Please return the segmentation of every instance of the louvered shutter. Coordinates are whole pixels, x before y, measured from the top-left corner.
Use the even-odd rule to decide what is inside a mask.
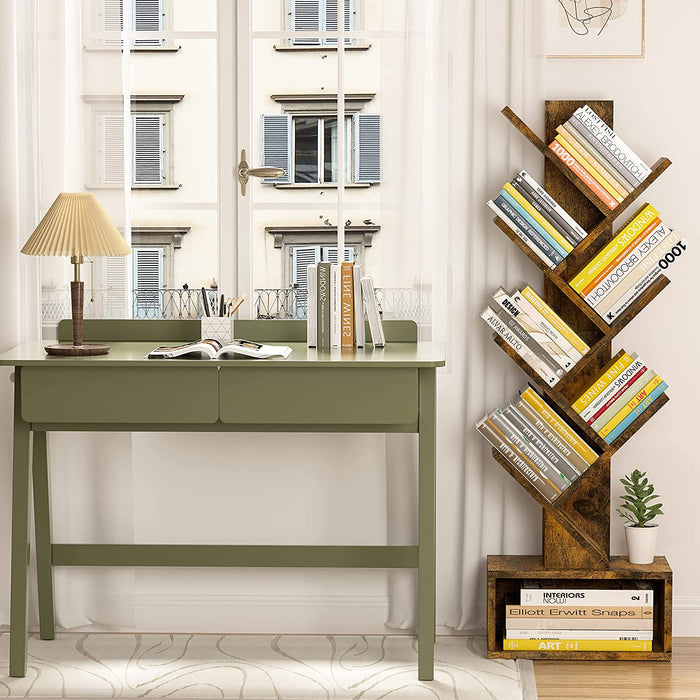
[[[292,120],[291,115],[284,115],[262,115],[262,124],[261,128],[262,142],[261,149],[263,166],[278,167],[285,170],[285,175],[278,178],[264,178],[263,183],[291,183],[291,136]]]
[[[124,149],[123,126],[123,115],[118,113],[103,113],[98,116],[98,145],[99,151],[97,160],[98,166],[97,178],[99,184],[107,186],[122,186],[124,178]]]
[[[127,277],[126,272],[127,257],[123,256],[102,257],[102,286],[104,290],[104,307],[101,315],[106,318],[125,318],[127,297],[126,282]]]
[[[133,184],[162,184],[164,180],[162,159],[163,153],[163,114],[132,114],[133,126]]]
[[[134,318],[162,318],[162,301],[161,290],[163,283],[163,248],[149,248],[133,248],[133,255],[134,305],[133,314]]]
[[[333,263],[338,262],[337,250],[337,246],[325,246],[321,248],[321,260]],[[354,249],[351,247],[345,247],[345,255],[344,257],[346,262],[352,262],[354,259]]]
[[[134,30],[137,32],[157,32],[162,31],[162,0],[133,0],[133,6],[132,13]],[[160,46],[164,43],[162,38],[154,38],[142,39],[136,38],[133,45],[142,47],[153,46]]]
[[[359,183],[379,183],[381,178],[381,119],[379,114],[373,114],[355,113],[353,117],[354,125],[354,182]]]
[[[121,38],[120,33],[123,28],[123,9],[122,0],[102,0],[102,29],[113,34],[102,39],[102,43],[106,46],[121,46]]]
[[[338,0],[325,0],[325,31],[337,31],[338,23]],[[344,27],[345,31],[350,31],[353,27],[353,0],[344,0]],[[330,38],[326,40],[326,44],[331,45],[336,45],[338,41],[334,38]],[[347,39],[345,41],[346,45],[352,43],[353,40]]]
[[[306,306],[308,293],[307,278],[307,266],[313,264],[318,263],[321,259],[321,251],[319,246],[296,246],[292,248],[292,284],[296,290],[296,297],[294,311],[295,318],[304,318],[306,315]]]
[[[322,29],[321,16],[321,5],[324,0],[291,0],[291,27],[292,31],[319,31]],[[292,38],[292,45],[321,45],[321,40],[316,38]]]

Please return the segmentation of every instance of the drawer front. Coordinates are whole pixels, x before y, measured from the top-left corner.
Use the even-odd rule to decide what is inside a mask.
[[[226,423],[263,424],[315,424],[319,425],[366,424],[407,424],[416,422],[418,414],[418,371],[414,369],[388,368],[367,369],[345,368],[279,368],[267,366],[263,367],[230,368],[222,367],[220,371],[220,419]]]
[[[22,416],[25,421],[55,423],[212,423],[218,420],[218,380],[216,367],[169,367],[160,365],[152,367],[24,367],[21,374]]]

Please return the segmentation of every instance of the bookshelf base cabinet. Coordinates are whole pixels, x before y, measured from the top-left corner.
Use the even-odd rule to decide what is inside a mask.
[[[671,661],[672,603],[672,571],[665,557],[656,556],[653,564],[642,566],[630,564],[626,557],[612,556],[608,568],[591,570],[571,569],[544,569],[542,556],[528,556],[489,555],[487,561],[487,617],[488,637],[487,658],[527,659]],[[507,604],[519,604],[522,582],[535,580],[555,588],[615,588],[643,581],[652,588],[654,596],[654,614],[652,652],[622,651],[510,651],[502,649],[505,630],[505,609]]]

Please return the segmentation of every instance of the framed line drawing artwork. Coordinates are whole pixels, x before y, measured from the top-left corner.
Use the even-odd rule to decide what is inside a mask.
[[[546,58],[643,58],[645,49],[645,0],[540,0],[540,29],[544,43]]]

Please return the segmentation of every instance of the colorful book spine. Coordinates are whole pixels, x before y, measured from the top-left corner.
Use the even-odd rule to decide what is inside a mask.
[[[644,366],[635,374],[621,387],[622,393],[618,392],[617,398],[613,401],[589,423],[592,429],[600,434],[600,430],[614,418],[627,404],[631,399],[644,389],[644,388],[656,375],[655,371]]]
[[[559,629],[543,628],[536,629],[522,628],[507,628],[505,634],[505,639],[540,640],[569,640],[573,639],[584,640],[620,640],[651,641],[653,637],[653,630],[621,629],[595,629],[591,630],[578,628]]]
[[[634,620],[637,624],[642,620],[653,621],[653,606],[641,606],[636,604],[628,606],[554,606],[550,605],[532,606],[506,605],[506,618],[524,618],[536,620],[546,623],[560,620],[567,624],[576,620],[602,620],[609,624],[616,624],[625,620]]]
[[[341,267],[340,263],[332,263],[330,269],[330,318],[331,348],[339,348],[341,341]]]
[[[354,316],[353,270],[353,262],[343,262],[341,265],[341,347],[345,349],[350,349],[354,348],[355,342]]]
[[[361,265],[357,263],[353,263],[353,297],[355,332],[354,331],[356,347],[364,347],[365,341],[365,311],[362,293],[361,278]]]
[[[537,587],[521,587],[520,592],[520,605],[547,606],[545,605],[568,606],[629,606],[633,605],[644,606],[653,606],[654,594],[652,589],[644,589],[634,588],[624,589],[618,588],[604,589],[543,588]]]
[[[526,618],[515,616],[506,616],[505,623],[506,629],[553,630],[633,630],[642,631],[653,630],[653,619],[642,619],[638,618],[624,619],[600,619],[580,618],[574,619],[568,618],[562,619]]]
[[[668,387],[666,383],[664,381],[656,387],[652,393],[648,396],[617,425],[608,435],[603,438],[608,444],[612,443],[647,409],[652,405],[654,401],[662,395]]]
[[[318,334],[317,341],[317,348],[321,350],[326,350],[330,349],[330,262],[322,262],[318,264],[318,284],[317,307]]]
[[[613,210],[618,206],[618,201],[611,196],[578,162],[559,142],[555,141],[548,145],[550,149],[597,197],[610,209]]]
[[[633,358],[629,354],[625,353],[599,376],[579,397],[572,405],[573,410],[580,414],[589,406],[593,404],[596,399],[603,394],[608,386],[633,362]]]
[[[515,650],[528,651],[644,651],[652,651],[652,641],[622,640],[582,640],[578,639],[566,640],[541,640],[533,639],[527,640],[503,639],[503,649],[507,651]]]
[[[316,348],[317,342],[317,313],[318,309],[317,296],[318,292],[317,269],[318,269],[316,264],[307,265],[307,343],[308,347]]]
[[[654,376],[637,392],[638,387],[631,387],[630,392],[636,391],[633,398],[626,403],[613,417],[610,421],[603,426],[599,431],[600,436],[604,438],[625,419],[627,415],[646,399],[663,381],[660,376]]]
[[[615,259],[625,250],[636,237],[643,233],[646,228],[659,217],[659,212],[651,205],[645,203],[631,218],[616,235],[614,239],[603,248],[589,264],[570,281],[570,286],[579,294],[601,274],[605,274],[609,266],[614,264]]]
[[[616,401],[623,395],[630,383],[638,380],[644,373],[648,371],[648,368],[642,359],[637,357],[636,353],[632,355],[633,360],[631,364],[607,386],[603,392],[580,413],[581,417],[590,425],[602,415]]]

